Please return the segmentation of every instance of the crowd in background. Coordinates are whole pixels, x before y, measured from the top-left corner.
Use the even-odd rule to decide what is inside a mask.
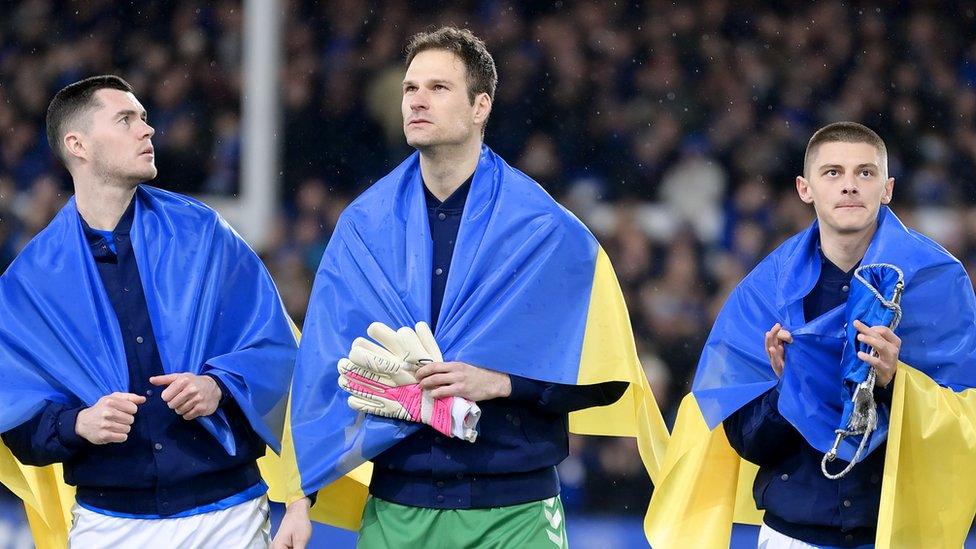
[[[469,27],[485,40],[496,61],[500,78],[485,143],[540,183],[591,227],[609,254],[625,292],[642,360],[661,408],[670,421],[687,390],[703,341],[728,291],[772,248],[813,221],[813,210],[799,201],[793,189],[808,138],[819,127],[834,120],[857,120],[876,130],[887,142],[889,171],[896,180],[893,208],[905,223],[934,237],[976,272],[976,1],[916,7],[886,3],[727,2],[537,2],[468,1],[456,3],[336,0],[328,2],[285,2],[284,62],[281,69],[282,127],[282,204],[269,247],[262,253],[296,322],[303,319],[314,273],[339,213],[353,197],[411,153],[403,141],[400,106],[404,43],[411,34],[443,23]],[[44,110],[57,88],[88,75],[112,72],[130,80],[150,114],[160,175],[155,184],[182,192],[233,194],[239,179],[242,18],[240,1],[117,4],[106,0],[66,4],[45,0],[27,0],[0,17],[0,272],[70,195],[70,182],[51,154],[44,137]],[[573,438],[572,457],[560,467],[566,508],[597,513],[643,513],[651,491],[631,439]]]

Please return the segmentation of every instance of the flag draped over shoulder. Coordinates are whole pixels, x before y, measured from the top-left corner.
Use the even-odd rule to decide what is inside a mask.
[[[465,206],[435,335],[445,358],[534,379],[565,384],[589,384],[614,380],[630,382],[629,388],[618,403],[571,414],[570,426],[573,432],[637,437],[640,454],[653,480],[656,476],[668,435],[637,357],[625,305],[609,260],[585,226],[552,199],[540,186],[483,146]],[[378,320],[396,328],[430,320],[432,244],[417,153],[413,155],[353,202],[341,216],[317,273],[296,368],[291,405],[290,422],[300,480],[291,487],[307,494],[325,487],[330,494],[320,494],[316,507],[330,506],[329,500],[362,501],[369,473],[361,465],[423,426],[354,412],[346,404],[346,394],[338,388],[336,362],[347,354],[354,338],[364,335],[369,324]],[[351,528],[358,528],[361,506],[355,510],[335,506],[313,514],[313,518]],[[350,490],[334,490],[336,481],[349,484]]]
[[[756,522],[760,516],[748,492],[757,468],[738,459],[719,425],[725,418],[778,383],[764,349],[763,334],[778,321],[794,335],[786,350],[787,364],[780,384],[779,411],[813,447],[824,453],[831,448],[849,394],[843,389],[844,357],[857,350],[848,348],[848,328],[857,316],[856,305],[840,306],[809,322],[803,316],[803,300],[819,279],[818,228],[816,224],[787,241],[756,267],[731,294],[714,325],[699,362],[692,393],[683,402],[672,440],[666,460],[663,482],[654,495],[650,509],[660,517],[682,515],[691,518],[678,525],[658,520],[651,526],[651,542],[665,548],[689,539],[712,540],[716,546],[727,545],[732,521]],[[976,445],[972,424],[976,418],[971,389],[976,386],[976,302],[968,275],[958,261],[931,240],[906,228],[888,208],[881,209],[876,233],[861,263],[895,264],[904,274],[905,290],[901,303],[904,314],[897,332],[902,341],[899,370],[891,410],[879,406],[878,426],[865,451],[871,452],[887,440],[885,477],[879,522],[879,544],[883,530],[890,530],[893,505],[905,505],[884,498],[891,490],[912,491],[935,482],[932,470],[923,465],[922,454],[942,455],[952,473],[941,472],[937,485],[952,493],[965,474],[952,460],[973,462],[971,446]],[[906,529],[898,525],[901,536],[926,519],[944,523],[946,506],[932,499],[925,501]],[[976,499],[963,497],[969,501],[949,514],[970,516],[945,527],[968,532]],[[849,462],[857,449],[858,436],[843,440],[837,456]],[[968,414],[963,425],[946,419],[962,410]],[[723,483],[710,483],[705,479],[723,477]],[[899,537],[895,536],[886,543],[897,545]],[[909,417],[920,423],[913,426],[906,422]],[[894,462],[902,464],[894,473]]]
[[[164,371],[168,373],[208,371],[221,379],[255,430],[269,446],[278,451],[288,389],[298,345],[274,284],[259,258],[213,210],[190,198],[147,186],[137,188],[131,239]],[[120,327],[96,268],[73,197],[46,228],[34,238],[0,278],[0,308],[4,319],[0,326],[0,432],[17,426],[40,411],[46,401],[90,405],[111,392],[129,392],[128,370]],[[0,454],[1,480],[22,497],[25,485],[34,492],[35,511],[44,512],[41,501],[58,499],[51,494],[65,493],[57,470],[40,474],[45,480],[36,482],[40,469],[21,466],[5,447]],[[236,444],[222,410],[198,420],[230,454],[236,453]]]

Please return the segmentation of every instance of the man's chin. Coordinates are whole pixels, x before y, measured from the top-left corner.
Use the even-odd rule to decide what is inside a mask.
[[[429,147],[436,144],[433,139],[427,136],[407,136],[406,141],[409,146],[418,149]]]
[[[150,181],[156,178],[158,173],[157,167],[153,166],[151,170],[146,170],[141,173],[139,177],[140,181]]]
[[[869,230],[874,227],[877,220],[876,216],[874,219],[870,220],[847,221],[840,223],[835,223],[834,226],[835,231],[840,234],[858,234]]]

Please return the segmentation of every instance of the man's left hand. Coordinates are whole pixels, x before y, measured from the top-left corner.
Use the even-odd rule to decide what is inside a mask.
[[[874,368],[876,373],[876,384],[885,389],[895,376],[901,345],[901,339],[889,328],[885,326],[876,326],[870,327],[858,320],[854,320],[854,326],[859,332],[857,337],[858,341],[872,347],[877,355],[876,357],[862,351],[857,352],[859,358]]]
[[[476,367],[462,362],[435,362],[424,365],[417,370],[415,375],[423,389],[429,390],[431,397],[437,399],[447,397],[461,397],[474,402],[506,397],[511,394],[511,380],[507,374]]]
[[[153,385],[162,386],[167,386],[161,396],[171,409],[186,420],[191,420],[198,417],[211,415],[217,410],[222,394],[220,388],[212,377],[204,375],[196,375],[188,373],[175,373],[159,376],[153,376],[149,380]]]

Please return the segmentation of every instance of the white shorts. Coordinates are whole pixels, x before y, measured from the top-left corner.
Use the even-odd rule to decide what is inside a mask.
[[[95,512],[76,505],[72,509],[73,521],[69,536],[69,548],[74,549],[113,548],[190,548],[265,549],[270,545],[270,515],[267,497],[262,496],[225,509],[181,518],[143,519],[112,517]]]
[[[818,547],[785,535],[771,528],[763,522],[760,529],[758,539],[758,549],[816,549]]]

